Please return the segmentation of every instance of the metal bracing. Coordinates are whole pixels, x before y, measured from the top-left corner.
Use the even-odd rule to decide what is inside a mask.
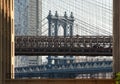
[[[58,78],[56,77],[61,78],[61,77],[64,78],[68,78],[66,77],[74,78],[78,76],[80,74],[92,74],[90,75],[101,73],[105,73],[112,72],[112,61],[97,61],[93,62],[83,62],[68,64],[61,64],[55,65],[57,64],[47,65],[34,66],[26,67],[19,67],[15,68],[15,76],[16,78],[31,77],[41,77],[54,78]],[[63,74],[65,75],[60,75]]]

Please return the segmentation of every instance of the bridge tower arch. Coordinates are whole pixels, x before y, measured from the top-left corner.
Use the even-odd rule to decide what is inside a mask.
[[[51,13],[51,11],[49,11],[49,14],[47,18],[48,20],[48,36],[58,36],[59,31],[58,33],[58,31],[61,25],[64,31],[64,35],[62,36],[73,36],[73,32],[74,18],[73,14],[71,11],[71,15],[68,17],[66,13],[66,11],[64,15],[65,16],[59,16],[56,10],[54,17]]]
[[[49,13],[47,17],[48,21],[48,36],[53,36],[57,37],[59,34],[58,30],[60,30],[58,29],[62,27],[63,29],[63,36],[66,36],[64,37],[69,36],[73,36],[73,32],[74,18],[72,11],[70,15],[71,16],[67,16],[67,14],[65,11],[64,16],[59,16],[57,11],[56,10],[55,15],[52,15],[51,11],[49,11]],[[69,61],[69,63],[73,63],[73,56],[69,56],[69,58],[65,56],[64,55],[64,59],[62,60],[59,59],[58,56],[48,56],[48,64],[52,64],[52,60],[54,59],[54,63],[57,64],[61,63],[62,61],[63,64],[68,62],[66,61]]]

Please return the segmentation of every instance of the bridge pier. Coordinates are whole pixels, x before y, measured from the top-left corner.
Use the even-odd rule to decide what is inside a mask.
[[[114,73],[113,71],[114,74],[114,78],[115,76],[115,74],[119,72],[120,72],[120,0],[113,0],[113,63],[114,61],[113,68]]]
[[[14,77],[13,73],[14,75],[14,28],[13,30],[14,26],[14,4],[13,6],[14,0],[0,0],[0,84],[6,84],[5,81],[7,79],[15,78]]]

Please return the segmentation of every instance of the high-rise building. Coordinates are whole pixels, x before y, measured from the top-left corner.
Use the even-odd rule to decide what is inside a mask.
[[[36,36],[42,35],[41,34],[41,28],[42,24],[41,26],[42,16],[42,0],[28,0],[28,23],[29,25],[28,26],[27,35]]]
[[[41,31],[42,27],[41,29],[42,12],[42,0],[15,0],[15,35],[18,36],[26,36],[24,35],[29,36],[27,35],[32,36],[39,36],[41,35]],[[16,56],[15,61],[16,67],[21,66],[37,65],[41,64],[42,62],[42,57],[40,56],[29,56],[31,57],[25,56]]]
[[[28,22],[28,14],[27,10],[28,12],[28,7],[27,0],[16,0],[14,1],[15,7],[15,15],[14,13],[15,17],[15,34],[16,36],[25,35],[27,34]]]

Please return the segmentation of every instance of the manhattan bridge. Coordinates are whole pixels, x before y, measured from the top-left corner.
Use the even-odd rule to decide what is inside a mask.
[[[107,0],[106,1],[107,2],[103,3],[104,1],[100,2],[99,0],[85,0],[81,0],[81,4],[85,4],[80,8],[78,7],[78,3],[77,5],[71,4],[76,2],[72,1],[66,2],[63,0],[60,1],[69,5],[67,6],[74,6],[75,8],[76,9],[72,11],[71,11],[69,15],[67,14],[69,11],[65,11],[63,15],[59,15],[59,11],[55,11],[55,13],[52,12],[52,10],[49,10],[47,14],[49,14],[42,21],[45,25],[44,24],[42,28],[43,28],[48,24],[47,28],[43,30],[43,35],[41,36],[16,36],[15,39],[15,55],[24,55],[29,56],[40,55],[38,56],[48,55],[47,59],[47,63],[45,64],[33,66],[17,67],[15,69],[15,78],[26,78],[26,77],[30,78],[34,77],[47,78],[75,78],[79,77],[84,78],[84,77],[89,78],[97,78],[101,77],[106,78],[106,74],[109,74],[111,79],[112,75],[112,60],[107,59],[101,60],[98,59],[94,61],[90,61],[78,62],[75,61],[75,57],[80,56],[90,56],[88,57],[104,56],[108,57],[108,58],[112,56],[112,41],[113,43],[112,34],[112,1],[108,3]],[[74,15],[75,10],[76,10],[79,10],[77,14]],[[61,10],[67,10],[67,8],[61,8]],[[93,8],[94,14],[92,11],[89,7]],[[96,13],[99,8],[99,13],[100,14]],[[59,30],[62,29],[62,32]],[[44,21],[48,20],[48,22]],[[62,56],[62,58],[60,57],[58,56]],[[48,34],[45,33],[48,32]],[[60,4],[55,4],[58,5]],[[101,15],[104,14],[103,16]]]

